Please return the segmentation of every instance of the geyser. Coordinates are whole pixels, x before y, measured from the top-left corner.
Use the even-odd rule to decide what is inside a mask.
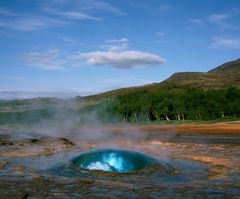
[[[116,149],[98,149],[100,150],[96,150],[83,153],[80,155],[76,157],[71,160],[71,166],[76,167],[81,169],[94,170],[99,170],[111,172],[130,172],[142,170],[146,168],[155,166],[159,164],[158,160],[157,160],[152,157],[145,155],[145,154],[133,151],[122,150]]]

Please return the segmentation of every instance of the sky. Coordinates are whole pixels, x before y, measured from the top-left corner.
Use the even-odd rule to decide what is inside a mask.
[[[225,62],[240,58],[240,0],[234,0],[107,0],[0,0],[0,96],[9,91],[19,91],[39,93],[57,92],[62,93],[66,92],[81,95],[89,95],[123,87],[136,86],[163,81],[175,72],[194,71],[205,72]]]

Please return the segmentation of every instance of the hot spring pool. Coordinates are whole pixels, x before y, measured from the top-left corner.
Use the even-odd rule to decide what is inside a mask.
[[[118,145],[123,149],[106,149],[92,148],[104,146],[95,144],[91,145],[83,140],[79,139],[79,145],[75,146],[64,146],[63,142],[58,138],[38,137],[31,137],[23,135],[14,136],[14,134],[1,136],[0,159],[0,198],[7,198],[11,199],[20,198],[47,198],[51,199],[60,198],[183,198],[190,199],[197,198],[201,199],[210,198],[239,198],[240,194],[240,170],[239,163],[240,139],[239,134],[196,134],[183,133],[178,136],[171,135],[166,141],[166,134],[148,132],[149,137],[144,140],[135,140],[130,142],[131,146],[138,146],[138,150],[144,152],[127,151],[125,145]],[[121,143],[121,137],[113,137]],[[63,147],[62,151],[58,151],[58,147]]]
[[[116,149],[100,149],[98,150],[90,151],[83,153],[80,155],[76,157],[71,160],[71,167],[75,167],[83,169],[92,170],[98,170],[110,172],[132,172],[142,170],[146,168],[153,167],[160,164],[158,160],[152,157],[139,152],[131,151]]]

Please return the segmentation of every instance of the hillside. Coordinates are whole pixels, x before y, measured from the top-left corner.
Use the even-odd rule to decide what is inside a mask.
[[[207,72],[182,72],[176,73],[171,76],[167,79],[162,82],[136,87],[132,87],[119,89],[103,93],[96,95],[85,97],[85,100],[89,101],[94,101],[109,97],[117,96],[122,95],[133,92],[149,90],[147,91],[162,91],[171,89],[194,88],[200,88],[205,90],[212,89],[222,89],[231,87],[235,87],[240,88],[240,59],[232,61],[223,64]]]
[[[236,59],[238,60],[231,61],[223,64],[209,71],[208,73],[212,73],[216,74],[217,73],[221,73],[223,74],[224,72],[229,73],[235,73],[235,72],[239,73],[240,71],[240,59]]]
[[[232,86],[240,88],[240,59],[237,60],[228,62],[221,65],[211,70],[206,73],[202,72],[182,72],[173,74],[171,77],[164,81],[160,83],[163,87],[166,84],[173,84],[179,86],[177,87],[182,87],[184,86],[197,88],[208,89],[217,89],[228,88]]]

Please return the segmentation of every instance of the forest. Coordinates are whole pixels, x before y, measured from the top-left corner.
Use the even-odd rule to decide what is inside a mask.
[[[79,124],[84,123],[91,123],[92,118],[103,123],[122,123],[131,122],[135,123],[155,121],[159,121],[210,120],[220,120],[229,119],[235,120],[240,118],[240,89],[231,86],[230,88],[217,90],[205,90],[198,88],[172,89],[161,91],[149,91],[149,90],[124,93],[123,95],[113,96],[99,100],[94,103],[89,103],[83,99],[73,102],[81,105],[77,108],[72,106],[69,101],[62,101],[60,102],[55,100],[50,102],[49,100],[42,99],[34,101],[30,106],[28,101],[9,101],[1,102],[0,105],[6,107],[6,103],[10,107],[15,107],[15,111],[0,111],[0,124],[15,123],[36,123],[40,121],[55,119],[60,120],[68,119],[69,120],[78,118]],[[18,110],[19,107],[30,107],[34,107],[31,109],[22,108]],[[60,106],[58,105],[64,103]]]
[[[208,120],[231,119],[235,119],[240,118],[240,89],[232,87],[231,88],[220,90],[205,90],[196,88],[192,89],[171,90],[162,92],[153,92],[147,91],[133,92],[120,96],[114,98],[110,98],[104,101],[99,104],[85,107],[79,111],[84,113],[97,111],[98,116],[103,120],[108,121],[139,122],[146,121],[164,120],[168,121],[173,120]]]

